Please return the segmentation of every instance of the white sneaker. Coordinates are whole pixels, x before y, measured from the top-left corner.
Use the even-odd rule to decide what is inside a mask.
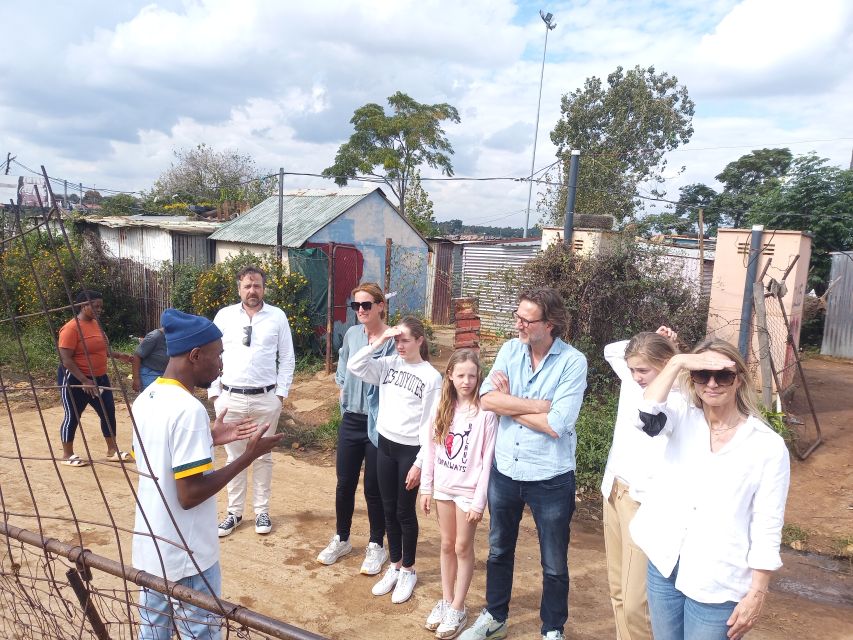
[[[487,609],[484,609],[473,625],[469,628],[460,636],[460,640],[500,640],[507,637],[507,628],[506,621],[500,622],[494,619]]]
[[[341,541],[340,536],[336,534],[331,540],[326,548],[321,551],[317,556],[317,560],[324,565],[332,565],[339,559],[352,551],[352,544],[348,541]]]
[[[429,615],[426,620],[425,626],[426,630],[435,631],[441,623],[447,610],[450,606],[450,603],[443,599],[440,599],[436,604]]]
[[[417,573],[413,570],[401,569],[391,599],[393,604],[400,604],[406,602],[411,596],[414,588],[417,582]]]
[[[388,558],[388,553],[382,545],[370,541],[367,547],[365,557],[360,569],[360,573],[369,576],[376,575],[381,572],[382,567]]]
[[[542,640],[564,640],[564,636],[563,633],[557,630],[552,630],[543,635],[542,636]]]
[[[448,640],[454,638],[460,634],[468,620],[467,607],[461,611],[448,607],[442,621],[436,630],[435,637],[444,640]]]
[[[372,591],[373,595],[378,596],[385,595],[395,589],[400,574],[400,570],[393,566],[389,566],[382,578],[373,586]]]

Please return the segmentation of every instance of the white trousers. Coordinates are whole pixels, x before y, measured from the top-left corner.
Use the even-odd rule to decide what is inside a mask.
[[[217,416],[227,407],[226,422],[234,422],[250,418],[261,424],[270,423],[266,435],[273,435],[276,431],[282,407],[282,399],[271,390],[263,394],[247,395],[224,391],[215,401],[214,408]],[[254,493],[254,511],[256,516],[261,513],[268,513],[271,492],[272,472],[272,454],[268,453],[256,459],[252,465],[252,470]],[[228,512],[242,517],[246,500],[248,469],[244,469],[227,484]],[[246,440],[238,440],[224,445],[229,465],[246,450]]]

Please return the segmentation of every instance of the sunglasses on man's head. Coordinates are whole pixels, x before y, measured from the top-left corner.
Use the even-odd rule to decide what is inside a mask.
[[[352,310],[357,312],[361,308],[366,311],[370,311],[375,303],[370,301],[362,302],[352,301],[349,306]]]
[[[698,370],[690,372],[690,377],[694,384],[698,384],[707,385],[712,377],[718,386],[731,386],[734,382],[737,376],[736,372],[728,370]]]
[[[244,327],[243,326],[244,336],[242,339],[242,344],[247,347],[251,345],[252,330],[253,326],[249,325]]]

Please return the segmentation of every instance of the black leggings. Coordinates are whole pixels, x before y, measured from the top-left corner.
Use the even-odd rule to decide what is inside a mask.
[[[405,487],[405,480],[419,452],[419,447],[399,444],[384,438],[380,433],[377,461],[377,471],[381,496],[384,509],[390,561],[395,564],[402,559],[402,567],[412,567],[415,563],[418,535],[419,531],[416,507],[418,487],[408,491]]]
[[[350,534],[360,470],[364,461],[364,493],[367,509],[370,531],[370,541],[382,546],[385,530],[385,522],[383,506],[377,476],[377,449],[367,437],[367,416],[363,414],[344,412],[339,430],[336,460],[337,483],[336,492],[336,529],[341,541],[348,541]]]
[[[81,382],[63,368],[60,393],[64,412],[64,417],[60,429],[61,441],[66,444],[74,441],[80,417],[87,405],[91,405],[99,417],[102,434],[106,438],[115,437],[116,430],[115,407],[110,381],[107,375],[97,376],[92,376],[97,386],[108,388],[103,389],[94,397],[88,395],[80,386]]]

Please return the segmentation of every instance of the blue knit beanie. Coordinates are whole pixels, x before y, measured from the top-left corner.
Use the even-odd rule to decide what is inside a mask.
[[[163,313],[161,319],[161,325],[164,329],[167,346],[167,352],[170,357],[180,355],[188,352],[194,348],[208,344],[222,337],[222,333],[216,325],[206,318],[185,313],[169,307]]]

